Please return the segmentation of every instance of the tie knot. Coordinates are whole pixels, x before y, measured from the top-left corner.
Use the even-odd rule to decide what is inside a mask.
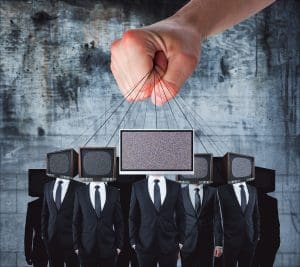
[[[59,185],[62,185],[63,183],[63,181],[59,181]]]
[[[154,181],[157,185],[160,181],[158,179],[155,179]]]
[[[244,189],[244,185],[240,185],[238,186],[242,189]]]
[[[97,190],[99,190],[100,186],[98,185],[96,185],[95,188]]]
[[[199,193],[200,189],[198,188],[196,188],[194,189],[196,193]]]

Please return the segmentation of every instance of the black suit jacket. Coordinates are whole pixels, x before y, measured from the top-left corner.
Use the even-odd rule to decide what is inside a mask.
[[[258,203],[257,194],[256,190],[253,186],[247,185],[248,190],[249,194],[249,200],[246,209],[244,213],[242,211],[239,203],[236,197],[233,186],[228,184],[218,188],[218,192],[220,201],[222,214],[224,231],[224,247],[228,246],[233,249],[239,249],[245,245],[247,240],[249,245],[255,245],[259,238],[260,229],[260,225]]]
[[[168,253],[178,250],[179,244],[184,242],[185,218],[182,196],[181,187],[178,183],[166,179],[166,197],[159,211],[157,211],[152,201],[148,191],[148,180],[144,180],[134,183],[132,188],[129,218],[129,233],[131,245],[136,245],[136,250],[151,253],[158,250],[163,253]]]
[[[113,187],[106,186],[106,201],[102,210],[99,219],[90,200],[89,185],[87,185],[76,192],[73,221],[73,230],[74,250],[78,249],[84,253],[91,254],[95,248],[98,248],[100,257],[108,257],[115,254],[117,248],[122,249],[123,245],[124,226],[123,222],[119,190]]]
[[[46,260],[48,259],[47,252],[41,237],[41,215],[42,211],[43,199],[39,198],[29,203],[28,204],[26,218],[26,220],[24,242],[25,255],[26,259],[30,259],[34,262],[39,261]]]
[[[197,245],[202,248],[206,248],[211,251],[214,246],[223,246],[223,232],[219,201],[217,191],[218,189],[205,185],[203,187],[203,197],[202,202],[201,209],[199,214],[197,214],[192,204],[190,197],[189,190],[189,186],[182,188],[183,201],[185,209],[186,221],[185,240],[183,246],[182,251],[186,253],[192,253],[195,249]]]
[[[53,196],[53,190],[55,181],[45,184],[44,191],[44,199],[42,213],[42,222],[41,224],[42,236],[47,246],[51,245],[51,241],[55,235],[59,236],[61,240],[61,247],[68,249],[73,249],[72,228],[72,222],[74,206],[75,192],[79,187],[83,186],[83,184],[79,182],[71,180],[69,185],[65,196],[61,206],[60,210],[57,209]]]

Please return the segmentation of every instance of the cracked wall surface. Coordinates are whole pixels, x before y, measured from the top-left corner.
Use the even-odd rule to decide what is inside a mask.
[[[27,168],[45,168],[45,154],[51,151],[72,146],[76,148],[82,145],[92,136],[122,99],[110,70],[110,44],[126,30],[149,24],[166,17],[183,5],[184,1],[159,0],[105,1],[87,0],[43,1],[0,0],[0,7],[0,267],[26,266],[23,250],[23,237],[27,202],[34,199],[27,196]],[[201,60],[196,70],[180,92],[177,103],[173,101],[157,109],[149,102],[133,104],[123,103],[88,145],[118,145],[118,133],[111,137],[122,120],[121,127],[138,128],[155,128],[157,121],[158,128],[186,128],[190,127],[177,106],[182,107],[196,131],[196,152],[205,152],[201,140],[208,151],[217,156],[230,151],[256,156],[256,165],[276,170],[276,191],[272,194],[278,201],[281,229],[281,244],[274,266],[283,267],[300,267],[300,161],[300,126],[299,122],[300,76],[300,2],[295,0],[282,0],[275,3],[263,11],[232,28],[203,42]],[[129,113],[123,117],[129,107]]]

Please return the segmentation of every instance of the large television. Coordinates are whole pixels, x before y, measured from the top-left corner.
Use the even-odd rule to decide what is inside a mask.
[[[43,189],[45,184],[56,179],[47,175],[46,170],[47,169],[28,169],[28,195],[32,197],[42,197],[43,195]]]
[[[71,178],[75,177],[78,173],[78,153],[73,149],[64,149],[66,150],[54,151],[56,152],[47,153],[47,175],[53,177],[67,178]]]
[[[249,184],[254,186],[256,187],[258,191],[266,193],[274,192],[275,190],[275,170],[256,166],[255,169],[255,178],[254,180],[249,182]]]
[[[194,134],[193,130],[161,130],[145,129],[141,130],[123,129],[120,132],[120,164],[119,169],[120,174],[141,174],[150,175],[173,174],[194,174],[194,152],[193,150]]]
[[[119,169],[119,164],[120,158],[118,157],[116,157],[116,176],[117,182],[122,183],[133,183],[140,180],[145,179],[146,179],[146,175],[138,174],[124,175],[120,174]]]
[[[254,157],[230,152],[229,152],[225,154],[224,159],[224,174],[229,184],[232,183],[250,181],[255,179],[255,161]]]
[[[194,174],[192,175],[177,175],[176,179],[178,182],[185,183],[197,183],[208,184],[212,183],[213,162],[213,155],[208,153],[204,154],[205,153],[196,153],[198,154],[194,154]]]
[[[92,178],[93,180],[110,181],[116,180],[115,179],[116,153],[116,147],[81,147],[79,155],[80,158],[79,163],[79,176],[82,178]]]

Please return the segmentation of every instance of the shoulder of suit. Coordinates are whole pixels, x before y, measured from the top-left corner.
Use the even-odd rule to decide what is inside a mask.
[[[187,185],[183,187],[180,189],[184,192],[189,190],[189,186]]]
[[[225,191],[229,189],[232,185],[228,184],[224,184],[226,185],[222,185],[218,187],[217,188],[218,191]]]
[[[113,192],[120,192],[120,189],[116,187],[108,185],[107,186],[106,185],[107,189]]]
[[[146,184],[148,180],[146,179],[147,180],[144,179],[142,180],[140,180],[133,183],[132,186],[137,187],[135,186],[139,186],[145,183],[146,180]]]
[[[214,187],[210,185],[204,185],[204,187],[202,188],[210,190],[212,192],[217,192],[217,187]]]

